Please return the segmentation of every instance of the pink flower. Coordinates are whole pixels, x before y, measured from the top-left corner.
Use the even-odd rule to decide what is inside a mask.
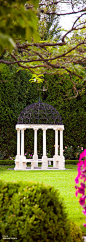
[[[86,208],[81,212],[83,212],[86,217]]]
[[[85,195],[84,194],[85,190],[82,186],[78,188],[78,193]]]
[[[85,203],[85,196],[84,196],[80,198],[79,201],[80,205],[84,205]]]
[[[79,182],[79,180],[78,175],[75,179],[75,183],[78,184]]]
[[[81,196],[79,200],[80,205],[83,207],[83,211],[82,211],[86,217],[86,196],[85,192],[86,186],[85,184],[86,180],[86,158],[85,160],[86,154],[86,148],[80,155],[79,159],[79,163],[77,164],[78,168],[77,167],[78,174],[76,178],[75,179],[75,183],[78,184],[81,179],[82,183],[81,181],[80,186],[77,186],[76,184],[75,188],[76,190],[75,195],[78,196],[78,192],[79,194],[80,192]],[[86,227],[86,223],[82,225],[84,225],[84,227]],[[83,147],[80,148],[83,150]],[[84,157],[84,161],[83,159]]]
[[[79,184],[84,188],[85,188],[85,184],[83,183]]]
[[[24,154],[27,155],[27,152]]]
[[[78,189],[78,186],[75,185],[75,189]]]
[[[84,173],[86,173],[86,168],[81,171]]]
[[[79,161],[80,160],[86,156],[86,148],[80,155]]]
[[[78,194],[78,190],[76,190],[75,195],[77,198]]]

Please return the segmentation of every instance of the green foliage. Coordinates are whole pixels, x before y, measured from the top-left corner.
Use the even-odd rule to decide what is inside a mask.
[[[71,164],[72,165],[77,165],[78,161],[79,160],[65,160],[65,164],[67,165]]]
[[[64,147],[67,146],[72,146],[73,148],[73,155],[75,158],[75,152],[78,146],[85,148],[86,140],[86,134],[85,136],[86,125],[86,89],[83,94],[82,92],[77,96],[79,97],[70,99],[71,95],[72,92],[73,94],[72,84],[66,75],[59,77],[61,76],[52,76],[46,75],[45,78],[48,88],[46,95],[44,92],[43,99],[43,100],[53,106],[59,111],[60,115],[61,115],[65,130],[64,131]],[[70,95],[68,100],[68,98],[66,98],[66,96],[69,91]]]
[[[71,222],[70,223],[70,229],[72,242],[84,242],[84,239],[82,237],[82,232],[80,228],[81,227],[78,227],[75,223]]]
[[[18,242],[21,241],[45,241],[51,241],[66,242],[68,241],[72,242],[71,237],[69,223],[67,216],[67,214],[64,207],[62,198],[60,197],[59,192],[54,189],[54,188],[50,186],[46,186],[42,184],[36,183],[24,183],[24,184],[20,182],[16,183],[9,183],[1,182],[0,180],[0,194],[1,192],[0,201],[0,223],[1,221],[0,231],[1,235],[7,236],[11,238],[16,237]],[[1,241],[2,242],[3,238]],[[7,241],[8,242],[8,238]]]
[[[14,165],[15,164],[14,160],[10,160],[6,159],[8,160],[0,160],[0,165]]]
[[[65,31],[60,28],[59,23],[59,19],[61,15],[65,15],[67,14],[64,10],[64,14],[63,13],[63,6],[61,9],[61,5],[65,6],[64,2],[60,1],[60,6],[59,1],[53,0],[53,2],[49,1],[43,1],[33,0],[25,1],[27,0],[19,1],[18,0],[12,1],[9,0],[5,1],[1,0],[0,3],[0,55],[1,53],[0,63],[6,63],[10,65],[15,63],[25,69],[28,69],[37,76],[46,73],[51,74],[51,69],[53,74],[63,75],[64,74],[68,74],[71,78],[73,83],[73,76],[75,77],[77,82],[81,81],[81,85],[85,85],[86,76],[85,67],[85,28],[86,28],[84,20],[85,10],[83,3],[77,4],[67,1],[68,7],[72,10],[71,14],[75,13],[76,17],[72,26],[69,31]],[[8,53],[12,57],[12,61],[8,61]],[[77,13],[81,15],[77,19]],[[61,12],[58,13],[59,6]],[[39,32],[40,34],[41,42],[39,39]],[[38,77],[38,82],[42,79]],[[74,10],[75,6],[76,6],[77,11]],[[38,24],[38,22],[38,16],[40,20]],[[13,53],[9,53],[13,50]],[[77,90],[76,85],[75,88]],[[83,14],[80,13],[83,12]]]
[[[1,128],[0,143],[1,148],[0,159],[5,159],[10,157],[14,157],[16,154],[16,133],[15,126],[17,122],[20,112],[27,106],[31,104],[39,101],[39,95],[42,101],[51,105],[55,107],[58,111],[62,118],[65,130],[64,131],[64,150],[65,146],[70,147],[72,146],[73,152],[66,153],[65,159],[78,159],[77,155],[78,151],[78,146],[85,148],[86,140],[85,129],[86,131],[86,89],[83,93],[81,92],[76,99],[66,99],[66,95],[68,91],[71,91],[72,85],[70,81],[65,74],[64,77],[54,76],[45,75],[44,79],[46,80],[42,83],[32,82],[29,81],[32,77],[29,71],[21,70],[17,70],[15,65],[15,68],[11,66],[9,67],[5,65],[1,64],[0,67],[0,84],[1,102],[0,106],[1,110],[1,115],[0,124]],[[34,139],[33,130],[25,130],[25,153],[33,154],[34,150]],[[47,151],[51,153],[51,158],[54,154],[55,150],[54,144],[55,146],[55,132],[52,130],[47,130],[47,139],[46,143],[47,147]],[[43,134],[42,130],[38,130],[37,134],[38,138],[38,142],[37,146],[39,157],[41,158],[43,151]],[[44,85],[47,92],[43,91]],[[58,140],[60,143],[60,136]],[[80,153],[80,148],[79,151]]]
[[[46,12],[50,12],[53,13],[51,12],[55,13],[57,11],[57,7],[55,3],[54,5],[55,1],[56,0],[53,0],[53,4],[49,5],[50,2],[47,1],[47,5],[44,0],[44,4],[41,5],[43,6],[39,6],[39,10],[42,11],[44,10],[44,15],[42,12],[42,14],[39,18],[39,22],[38,29],[40,36],[41,40],[45,41],[48,40],[46,41],[51,41],[53,38],[53,41],[57,40],[56,41],[60,38],[61,33],[59,32],[61,31],[59,25],[59,17],[55,14],[46,14]]]
[[[75,158],[78,159],[79,159],[80,153],[82,152],[83,148],[83,147],[78,146],[75,153]]]
[[[64,149],[64,153],[65,159],[69,159],[69,160],[73,158],[73,147],[71,146],[69,147],[68,145],[68,147]]]
[[[4,50],[4,47],[5,49],[8,45],[9,51],[10,52],[11,52],[13,48],[16,48],[15,42],[13,40],[10,36],[2,34],[1,32],[0,35],[0,54],[3,54]]]
[[[0,78],[1,84],[0,82],[1,98],[1,117],[0,122],[1,130],[1,137],[0,141],[2,158],[7,158],[10,156],[15,156],[16,152],[16,133],[15,126],[17,122],[19,114],[23,109],[23,108],[32,103],[37,102],[39,98],[37,90],[37,84],[35,83],[30,83],[29,80],[31,78],[31,74],[28,72],[20,70],[16,71],[17,70],[13,67],[8,68],[5,64],[4,68],[3,69],[1,65]],[[31,142],[33,138],[28,142],[28,130],[25,135],[26,139],[25,146],[26,152],[28,144],[31,148],[29,149],[32,149]],[[32,130],[29,130],[30,136],[31,137],[33,137]],[[29,150],[30,154],[33,151]]]
[[[10,160],[6,159],[8,160],[0,160],[0,165],[14,165],[15,163],[15,161],[14,160]],[[68,165],[69,164],[73,165],[77,165],[78,161],[79,160],[65,160],[65,164]],[[32,154],[27,154],[27,159],[31,158],[30,159],[32,158]],[[51,154],[49,150],[49,153],[46,155],[51,158]],[[43,155],[39,153],[38,156],[39,154],[39,158],[43,157],[41,156]]]
[[[16,47],[15,42],[16,39],[21,39],[21,41],[31,41],[31,39],[32,37],[35,41],[38,40],[37,23],[36,9],[38,5],[38,0],[30,0],[30,6],[32,3],[34,7],[31,9],[27,9],[25,3],[26,5],[26,0],[20,1],[17,0],[13,1],[8,1],[10,0],[5,1],[1,0],[0,3],[0,54],[3,54],[5,48],[11,52],[13,47],[14,48]]]

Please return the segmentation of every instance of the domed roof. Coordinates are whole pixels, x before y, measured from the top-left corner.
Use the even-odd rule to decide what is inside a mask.
[[[18,120],[17,124],[57,124],[62,125],[62,121],[61,117],[56,109],[52,106],[48,104],[44,103],[43,103],[39,101],[38,103],[35,103],[28,106],[24,108],[22,112],[21,112],[19,117]]]

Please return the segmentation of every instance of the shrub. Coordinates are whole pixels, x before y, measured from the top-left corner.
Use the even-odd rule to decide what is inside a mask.
[[[8,160],[0,160],[0,165],[14,165],[15,163],[15,161],[14,160],[10,160],[6,159]]]
[[[1,192],[0,201],[0,220],[1,218],[0,234],[2,237],[1,242],[3,241],[3,236],[5,236],[6,242],[10,241],[6,238],[17,238],[17,242],[26,241],[33,242],[37,241],[48,242],[54,241],[63,242],[72,242],[71,238],[70,227],[66,212],[63,204],[63,200],[60,196],[58,191],[57,191],[52,187],[37,183],[24,183],[26,184],[20,183],[8,183],[0,181],[0,194]]]
[[[80,228],[80,227],[77,226],[74,222],[70,222],[70,230],[72,242],[83,242],[84,241],[82,237],[82,232]]]
[[[79,159],[80,154],[83,150],[83,147],[82,146],[78,146],[75,153],[75,159]]]
[[[64,153],[65,159],[69,159],[70,161],[73,157],[74,159],[73,152],[73,147],[71,146],[65,146]]]
[[[3,152],[0,151],[0,159],[2,159],[3,160],[5,156],[5,151]]]
[[[79,160],[65,160],[65,164],[68,165],[66,164],[77,165],[78,161]]]

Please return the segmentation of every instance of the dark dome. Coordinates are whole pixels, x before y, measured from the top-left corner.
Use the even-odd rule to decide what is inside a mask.
[[[54,107],[50,105],[45,103],[39,102],[40,103],[35,103],[28,106],[24,108],[22,112],[21,112],[19,117],[18,120],[17,124],[57,124],[62,125],[62,121],[61,117],[58,112]]]

